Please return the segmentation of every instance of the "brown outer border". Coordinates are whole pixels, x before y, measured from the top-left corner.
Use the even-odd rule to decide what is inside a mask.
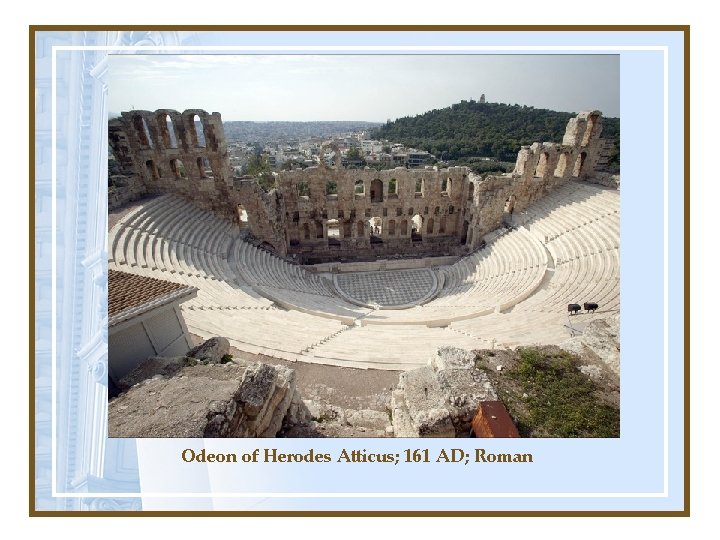
[[[244,25],[239,26],[219,25],[29,25],[29,32],[29,243],[29,349],[30,353],[29,380],[29,494],[28,505],[30,517],[287,517],[613,517],[690,517],[690,241],[690,25],[481,25],[306,25]],[[35,33],[43,31],[64,31],[200,30],[205,31],[461,31],[581,31],[683,32],[684,141],[683,149],[684,171],[684,288],[684,321],[683,334],[684,356],[684,453],[683,510],[673,511],[111,511],[39,511],[35,509],[35,270],[35,82]]]

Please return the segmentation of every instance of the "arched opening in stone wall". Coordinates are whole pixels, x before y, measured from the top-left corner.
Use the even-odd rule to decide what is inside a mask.
[[[415,188],[415,197],[422,197],[424,190],[424,180],[422,179],[416,179]]]
[[[371,199],[371,203],[376,203],[383,202],[383,182],[379,179],[374,179],[371,183],[370,191]]]
[[[180,159],[172,159],[170,162],[170,167],[172,172],[176,179],[185,178],[187,175],[185,167],[183,163]]]
[[[370,242],[375,244],[382,243],[383,226],[383,222],[382,218],[378,217],[372,217],[368,222],[370,234]]]
[[[133,125],[136,131],[136,134],[141,145],[149,148],[153,148],[153,143],[147,123],[145,119],[140,115],[133,115]]]
[[[464,220],[461,238],[461,244],[466,244],[467,242],[469,226],[469,222],[466,220]]]
[[[365,192],[364,183],[362,180],[356,180],[354,184],[354,191],[355,195],[357,195],[364,196]]]
[[[214,178],[214,173],[212,169],[211,164],[208,158],[203,158],[203,164],[205,169],[205,173],[207,177],[212,178]]]
[[[303,230],[303,237],[305,240],[309,240],[310,238],[310,232],[309,225],[308,223],[304,223],[302,228]]]
[[[309,187],[307,182],[305,181],[300,181],[297,185],[298,196],[302,198],[307,199],[309,198]]]
[[[588,119],[582,141],[580,146],[587,146],[595,131],[598,123],[599,115],[593,113]]]
[[[353,235],[351,230],[352,226],[352,222],[350,221],[344,221],[343,224],[343,237],[345,238],[349,238]]]
[[[440,207],[438,206],[436,206],[434,210],[434,215],[436,215],[436,216],[440,214]]]
[[[320,239],[324,238],[324,230],[323,225],[321,221],[316,220],[315,223],[315,233],[316,239]]]
[[[391,178],[388,185],[388,197],[391,198],[397,198],[398,196],[398,190],[397,181],[395,178]]]
[[[338,191],[337,188],[337,183],[335,180],[331,180],[326,183],[326,194],[327,196],[331,196],[333,195],[337,196]]]
[[[452,196],[452,189],[453,183],[452,178],[448,177],[447,180],[446,190],[445,190],[448,196]]]
[[[356,225],[356,234],[358,238],[364,238],[365,236],[365,225],[363,221],[358,221]]]
[[[400,225],[400,235],[403,236],[407,236],[408,232],[408,221],[403,219]]]
[[[248,227],[248,216],[247,212],[245,208],[242,204],[238,204],[237,209],[239,221],[239,225],[242,230]]]
[[[548,162],[549,160],[549,154],[546,152],[542,152],[539,158],[537,165],[535,169],[534,176],[535,177],[543,178],[545,176]]]
[[[206,144],[202,122],[198,114],[193,115],[193,124],[195,135],[195,146],[199,148],[205,148]]]
[[[468,193],[468,201],[472,201],[473,200],[474,190],[474,183],[470,182],[469,184]]]
[[[554,176],[560,178],[564,176],[568,165],[569,157],[567,152],[563,152],[559,157],[557,166],[554,172]]]
[[[579,177],[583,171],[587,154],[583,151],[577,158],[574,166],[573,173],[573,177]]]
[[[443,178],[441,184],[441,195],[444,196],[448,196],[449,194],[450,185],[451,181],[449,177],[445,178]]]
[[[411,235],[413,241],[422,241],[423,221],[423,217],[419,214],[415,214],[411,220],[412,224]]]
[[[511,195],[506,199],[504,207],[504,212],[507,213],[512,214],[514,210],[515,199],[516,201],[515,195]]]
[[[452,215],[453,213],[454,215],[454,206],[452,205],[451,204],[448,208],[448,214]]]
[[[146,169],[148,173],[153,180],[158,180],[159,176],[159,173],[153,161],[154,160],[147,160],[145,164],[146,165]]]
[[[156,117],[158,127],[160,130],[160,136],[164,147],[173,149],[177,148],[177,139],[172,119],[169,114],[161,114]]]
[[[340,238],[340,227],[338,219],[332,219],[327,221],[328,238]]]
[[[328,244],[332,246],[340,246],[340,227],[339,220],[335,219],[327,220],[327,230]]]
[[[441,216],[439,223],[439,229],[438,233],[443,235],[446,231],[446,216]]]
[[[396,221],[394,220],[389,220],[388,225],[388,235],[391,236],[395,236],[396,230]]]
[[[426,231],[428,235],[434,234],[434,220],[433,218],[429,218],[427,221],[427,229]]]

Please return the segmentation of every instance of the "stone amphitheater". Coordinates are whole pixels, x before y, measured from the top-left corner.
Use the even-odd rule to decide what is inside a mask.
[[[290,360],[365,368],[403,370],[423,365],[439,346],[450,345],[470,349],[558,343],[569,337],[567,303],[598,302],[599,312],[572,317],[579,330],[588,319],[619,312],[619,192],[571,181],[516,217],[517,227],[497,232],[482,249],[451,264],[419,270],[375,271],[335,275],[336,280],[303,269],[249,243],[235,226],[175,195],[156,196],[122,217],[110,232],[110,268],[185,284],[198,288],[198,296],[183,305],[183,314],[191,332],[203,337],[227,336],[236,349]],[[416,303],[407,309],[393,309],[392,302],[375,308],[358,305],[367,298],[367,283],[378,284],[375,301],[392,300],[387,293],[397,291],[400,304]],[[396,281],[409,285],[407,290],[392,289]]]
[[[110,123],[110,138],[114,153],[126,171],[118,190],[110,194],[109,268],[196,287],[198,295],[181,306],[188,331],[204,339],[225,335],[236,350],[287,361],[365,369],[405,371],[424,366],[440,347],[448,345],[468,350],[562,343],[592,321],[618,315],[620,306],[619,267],[620,213],[619,181],[595,170],[604,157],[599,112],[583,113],[572,119],[562,143],[538,143],[521,149],[514,173],[481,178],[463,167],[439,170],[349,171],[337,163],[280,174],[277,189],[265,194],[253,180],[231,178],[219,115],[200,112],[206,146],[187,135],[192,113],[133,111]],[[568,316],[568,303],[597,302],[599,310]],[[198,162],[198,172],[179,175],[172,161],[181,157],[186,164]],[[325,183],[331,177],[338,185],[338,194],[326,194]],[[310,196],[297,195],[297,182],[309,183]],[[174,125],[175,149],[161,132]],[[127,210],[111,219],[116,206]]]

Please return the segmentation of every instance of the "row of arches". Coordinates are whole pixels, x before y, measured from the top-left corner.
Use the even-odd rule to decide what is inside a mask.
[[[550,165],[550,156],[548,152],[541,152],[538,162],[535,168],[533,176],[537,178],[543,178],[549,173],[548,168]],[[552,175],[557,178],[561,178],[565,176],[571,158],[569,152],[562,152],[559,157],[555,168]],[[572,176],[578,178],[583,171],[587,156],[587,152],[581,152],[577,157],[573,166]]]
[[[205,148],[209,146],[212,151],[217,151],[217,140],[211,136],[206,137],[206,130],[201,118],[198,114],[176,115],[171,115],[167,113],[158,113],[150,117],[153,121],[153,126],[149,125],[146,116],[141,114],[133,114],[131,122],[141,147],[153,149],[159,148],[168,149],[177,149],[182,139],[186,138],[184,146],[191,148]],[[153,138],[153,131],[156,136]],[[207,144],[208,140],[211,144]]]
[[[373,217],[356,221],[332,219],[325,222],[318,220],[303,223],[300,229],[300,237],[304,240],[309,241],[323,239],[327,236],[328,240],[339,240],[343,238],[370,238],[370,242],[395,237],[411,237],[415,241],[422,240],[423,235],[442,235],[454,233],[454,222],[443,216],[437,218],[415,214],[412,218],[399,220],[394,219],[384,220],[379,217]]]
[[[201,178],[213,177],[211,166],[208,158],[197,157],[194,164],[195,170],[189,170],[181,160],[176,158],[168,161],[168,165],[172,175],[177,180],[193,176]],[[152,180],[158,180],[163,177],[163,170],[153,159],[145,161],[145,166],[147,174]]]
[[[384,202],[386,195],[388,199],[398,198],[399,194],[399,184],[397,178],[392,178],[387,181],[387,193],[385,190],[385,182],[380,179],[375,179],[370,182],[369,191],[370,199],[372,203],[379,203]],[[441,186],[441,196],[451,196],[453,183],[453,179],[449,177],[442,179]],[[362,180],[355,180],[353,191],[356,197],[362,198],[366,196],[365,182]],[[301,181],[296,184],[298,196],[305,198],[309,198],[309,187],[307,181]],[[331,180],[326,183],[325,196],[332,196],[338,194],[337,183],[335,180]],[[425,179],[416,179],[415,195],[421,197],[426,195]],[[472,198],[472,190],[474,186],[470,183],[470,190],[469,199]]]

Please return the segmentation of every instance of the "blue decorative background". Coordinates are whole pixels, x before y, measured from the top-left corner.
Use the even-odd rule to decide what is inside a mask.
[[[36,510],[45,510],[675,510],[682,508],[683,424],[683,99],[682,33],[676,32],[191,32],[62,32],[36,32],[35,77],[35,193],[36,219],[35,434]],[[286,452],[314,450],[336,454],[343,448],[393,453],[408,448],[472,448],[480,443],[470,440],[157,440],[107,439],[107,253],[107,49],[56,50],[56,109],[51,108],[53,47],[200,46],[212,45],[384,45],[596,46],[598,53],[621,54],[622,178],[622,437],[618,440],[488,440],[481,443],[488,451],[533,452],[537,462],[530,466],[454,468],[445,464],[405,465],[388,468],[359,464],[237,466],[233,468],[181,463],[178,453],[187,447],[240,452],[272,445]],[[669,321],[667,374],[663,360],[663,205],[668,198]],[[57,327],[55,369],[56,444],[54,457],[52,438],[52,287],[56,292]],[[664,145],[664,59],[668,67],[668,194],[663,193]],[[56,222],[52,222],[52,116],[56,121]],[[52,229],[56,230],[56,283],[52,282]],[[119,53],[177,53],[169,50],[114,50]],[[277,494],[310,492],[324,495],[281,498]],[[668,46],[667,53],[659,49],[633,50],[631,46]],[[366,493],[363,497],[336,496],[332,493]],[[668,460],[667,487],[664,474],[664,460]],[[486,496],[482,493],[528,495]]]

